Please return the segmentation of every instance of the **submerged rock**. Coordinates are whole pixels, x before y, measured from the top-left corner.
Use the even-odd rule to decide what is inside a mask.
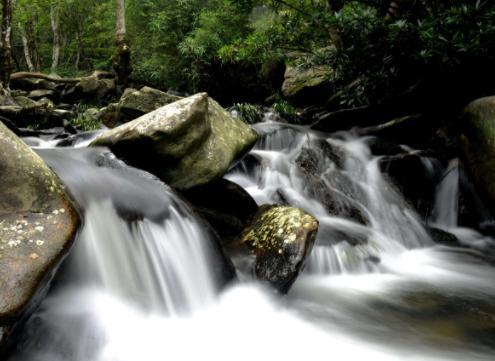
[[[146,170],[156,175],[174,188],[186,189],[201,185],[222,177],[232,165],[249,151],[258,139],[257,133],[242,121],[234,119],[216,102],[205,93],[201,93],[175,102],[143,116],[135,120],[103,133],[90,145],[95,146],[107,146],[118,156],[132,165]]]
[[[17,323],[25,317],[37,305],[38,297],[45,289],[52,276],[53,272],[70,248],[79,224],[79,217],[57,176],[50,170],[44,161],[0,122],[0,277],[0,349],[7,340],[3,337],[10,334]]]
[[[255,258],[253,272],[257,278],[267,282],[280,292],[286,293],[296,279],[302,269],[315,241],[318,228],[318,221],[312,216],[299,209],[285,206],[263,205],[252,218],[251,222],[245,229],[240,238],[240,243],[248,246],[255,252]]]
[[[495,201],[495,96],[491,96],[475,100],[466,107],[462,121],[461,127],[462,131],[461,138],[461,146],[467,169],[472,176],[478,187],[490,198],[492,202]]]

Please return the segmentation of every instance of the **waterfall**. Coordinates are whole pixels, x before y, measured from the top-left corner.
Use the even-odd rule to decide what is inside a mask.
[[[317,241],[305,270],[286,297],[280,297],[257,283],[237,281],[222,290],[229,267],[211,231],[171,189],[152,176],[117,161],[108,150],[84,148],[91,136],[69,148],[58,147],[59,141],[28,140],[62,179],[81,207],[86,222],[73,250],[61,269],[49,295],[28,322],[15,350],[7,361],[145,361],[214,359],[219,360],[324,360],[331,358],[378,361],[419,360],[489,361],[493,359],[493,337],[495,306],[495,271],[477,252],[434,245],[420,218],[380,169],[381,158],[373,155],[369,145],[371,139],[344,133],[329,136],[269,119],[255,126],[262,137],[255,149],[225,176],[246,189],[258,203],[287,203],[301,208],[316,216],[321,221]],[[459,227],[455,220],[457,211],[456,164],[455,160],[437,190],[435,223],[457,235],[475,230]],[[300,165],[312,167],[309,177]],[[326,196],[334,197],[330,208]]]
[[[229,175],[229,179],[242,185],[260,203],[279,203],[281,197],[292,205],[299,207],[316,216],[321,223],[317,241],[309,261],[308,271],[316,273],[365,273],[379,270],[374,260],[379,259],[382,255],[399,254],[406,250],[432,245],[432,241],[416,215],[392,186],[384,177],[379,168],[379,158],[371,154],[366,138],[359,138],[345,132],[329,139],[319,133],[312,133],[301,127],[290,126],[272,122],[257,124],[257,130],[264,136],[251,154],[260,159],[259,164],[253,171],[247,172],[248,164],[241,165]],[[308,188],[304,178],[295,166],[296,160],[303,149],[320,149],[323,143],[340,154],[330,154],[338,159],[330,160],[327,154],[320,152],[316,153],[317,161],[322,164],[317,177],[330,191],[340,195],[344,202],[343,207],[351,206],[361,210],[369,220],[369,224],[364,225],[328,212],[322,200],[308,195]],[[336,240],[345,240],[354,237],[364,240],[363,244],[353,247],[349,243],[329,244]]]

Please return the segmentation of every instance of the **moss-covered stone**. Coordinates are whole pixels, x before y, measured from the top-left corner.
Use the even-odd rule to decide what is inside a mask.
[[[330,90],[329,81],[332,74],[332,69],[327,66],[318,66],[306,69],[302,69],[295,67],[289,67],[286,69],[284,82],[282,86],[282,92],[285,97],[298,105],[305,106],[303,105],[313,104],[319,101],[324,101],[330,97],[329,90]]]
[[[79,217],[58,178],[46,165],[44,161],[0,122],[0,290],[0,325],[10,325],[23,316],[25,312],[33,307],[33,299],[51,277],[51,273],[69,249],[76,233],[79,222]]]
[[[145,169],[158,176],[174,188],[186,189],[203,184],[222,177],[232,164],[249,151],[258,139],[256,132],[243,122],[232,118],[222,107],[205,93],[201,93],[182,99],[104,133],[93,142],[91,146],[108,146],[117,155],[137,167]]]
[[[254,250],[256,257],[253,271],[258,279],[266,281],[281,292],[286,293],[303,267],[306,259],[313,246],[318,228],[318,221],[312,216],[297,208],[283,206],[263,205],[253,218],[251,222],[242,233],[240,239],[241,244],[246,244]]]
[[[495,202],[495,96],[491,96],[475,100],[466,107],[462,121],[461,146],[468,170],[471,174],[479,188]]]
[[[125,93],[120,100],[119,105],[121,122],[124,123],[134,119],[152,111],[181,99],[181,97],[148,87],[144,87],[139,90]]]

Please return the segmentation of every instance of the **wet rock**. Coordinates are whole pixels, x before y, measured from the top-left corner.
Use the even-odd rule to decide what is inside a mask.
[[[220,179],[201,186],[195,187],[181,193],[211,225],[220,236],[225,239],[239,235],[245,226],[248,220],[257,210],[258,206],[252,197],[241,187],[235,183],[224,179]]]
[[[462,247],[457,237],[451,233],[435,227],[427,227],[427,230],[432,239],[437,243],[440,244],[453,247]]]
[[[341,151],[325,142],[328,147],[319,149],[303,148],[295,161],[301,172],[304,178],[305,192],[309,197],[316,199],[322,203],[328,212],[332,215],[350,219],[362,224],[368,224],[369,221],[364,210],[356,200],[363,197],[360,191],[348,177],[337,168],[342,166],[343,158]],[[327,176],[322,176],[323,172],[330,172],[332,173]],[[330,170],[331,165],[328,160],[334,163],[334,169]],[[342,190],[338,193],[336,189]]]
[[[243,122],[232,118],[222,107],[205,93],[199,93],[166,106],[104,133],[92,142],[91,146],[107,146],[118,156],[132,165],[146,170],[158,176],[172,187],[179,189],[186,189],[201,185],[222,177],[226,171],[249,151],[258,139],[256,132]]]
[[[467,170],[472,176],[474,181],[483,193],[487,195],[493,203],[495,200],[495,96],[491,96],[475,100],[466,107],[461,124],[462,133],[460,139],[463,156]]]
[[[255,259],[252,271],[258,280],[266,281],[279,292],[286,293],[302,270],[315,241],[318,228],[318,221],[312,216],[297,208],[282,206],[263,205],[253,217],[250,223],[243,232],[240,238],[240,243],[250,248],[255,255]]]
[[[37,306],[38,302],[51,278],[54,271],[70,248],[79,224],[79,217],[58,178],[30,148],[0,123],[0,275],[0,325],[5,328],[1,332],[12,331],[16,324]]]
[[[391,156],[383,157],[380,161],[380,167],[382,172],[384,172],[405,198],[423,217],[429,216],[433,208],[433,202],[435,195],[436,186],[439,180],[439,174],[436,173],[434,167],[430,167],[432,160],[424,156],[419,152],[410,152]]]
[[[331,88],[328,81],[332,73],[332,69],[326,66],[316,66],[308,69],[303,69],[295,67],[289,67],[286,69],[284,82],[282,86],[282,92],[284,96],[295,104],[301,106],[310,105],[327,100],[330,96],[329,91],[330,93]]]

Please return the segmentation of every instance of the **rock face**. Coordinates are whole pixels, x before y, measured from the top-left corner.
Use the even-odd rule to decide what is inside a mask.
[[[328,80],[333,71],[328,66],[318,66],[307,69],[301,69],[293,67],[288,67],[285,73],[285,79],[282,88],[282,92],[285,97],[297,105],[301,106],[315,104],[315,102],[324,101],[330,97],[330,88]]]
[[[17,321],[36,306],[36,296],[43,291],[54,270],[70,248],[79,224],[79,217],[55,174],[46,166],[44,161],[0,122],[0,275],[0,348],[6,340],[1,337],[9,334]]]
[[[479,188],[495,202],[495,96],[491,96],[475,100],[466,107],[461,126],[462,132],[460,142],[467,168]]]
[[[247,245],[253,249],[256,257],[253,271],[257,278],[267,282],[280,292],[287,292],[304,266],[306,258],[309,254],[315,241],[318,228],[318,221],[312,216],[299,209],[285,206],[279,206],[263,205],[241,235],[240,242]]]
[[[91,146],[107,146],[118,156],[132,165],[146,170],[156,175],[174,188],[185,189],[204,184],[222,177],[232,164],[248,152],[258,139],[257,133],[242,121],[233,119],[222,107],[205,93],[199,93],[166,106],[104,133],[93,142]]]

